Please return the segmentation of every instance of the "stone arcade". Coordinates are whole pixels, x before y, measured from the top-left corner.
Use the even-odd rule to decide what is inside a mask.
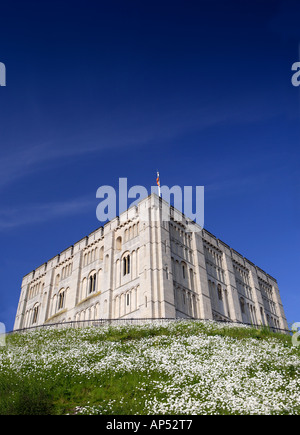
[[[190,318],[228,320],[257,324],[269,325],[276,328],[287,329],[287,323],[276,280],[226,244],[204,229],[193,232],[186,232],[190,220],[181,213],[167,204],[155,194],[151,195],[90,234],[28,274],[23,278],[20,298],[15,321],[14,330],[18,329],[61,322],[102,319],[151,318]],[[169,220],[162,220],[162,207],[167,207],[170,216]]]

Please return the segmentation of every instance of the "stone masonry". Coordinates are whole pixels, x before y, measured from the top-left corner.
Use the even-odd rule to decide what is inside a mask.
[[[28,274],[23,278],[20,298],[14,326],[15,330],[24,328],[61,322],[103,319],[149,318],[191,318],[225,320],[264,325],[284,329],[288,327],[276,279],[271,276],[206,230],[199,227],[197,231],[187,232],[189,219],[152,193],[139,203],[93,232]],[[169,220],[163,220],[163,208],[168,210]]]

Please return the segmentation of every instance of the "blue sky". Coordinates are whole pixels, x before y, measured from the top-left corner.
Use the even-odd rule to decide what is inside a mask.
[[[119,177],[127,177],[129,187],[138,184],[148,188],[155,183],[156,169],[160,170],[162,185],[205,185],[205,228],[273,276],[277,278],[288,321],[300,321],[299,302],[299,220],[300,214],[299,143],[300,90],[291,84],[291,65],[299,59],[300,28],[299,24],[300,2],[287,0],[233,1],[113,1],[11,1],[1,5],[0,30],[0,61],[6,65],[7,87],[0,87],[0,321],[12,330],[23,276],[101,225],[96,218],[96,189],[103,184],[117,186]]]

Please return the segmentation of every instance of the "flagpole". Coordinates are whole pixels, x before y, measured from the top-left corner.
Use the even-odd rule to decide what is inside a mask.
[[[157,179],[158,191],[159,197],[161,197],[161,193],[160,182],[159,172],[157,170]]]

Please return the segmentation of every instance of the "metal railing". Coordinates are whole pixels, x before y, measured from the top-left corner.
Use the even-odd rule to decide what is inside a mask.
[[[6,333],[8,334],[24,332],[42,329],[63,328],[72,328],[95,327],[99,327],[109,325],[143,325],[147,323],[155,323],[161,324],[173,322],[202,321],[205,322],[216,322],[226,324],[233,324],[239,326],[247,326],[258,329],[267,328],[271,332],[288,334],[291,335],[291,330],[287,329],[283,329],[269,325],[245,323],[236,321],[216,319],[185,318],[121,318],[116,319],[100,319],[72,321],[59,322],[32,326],[14,330]]]

